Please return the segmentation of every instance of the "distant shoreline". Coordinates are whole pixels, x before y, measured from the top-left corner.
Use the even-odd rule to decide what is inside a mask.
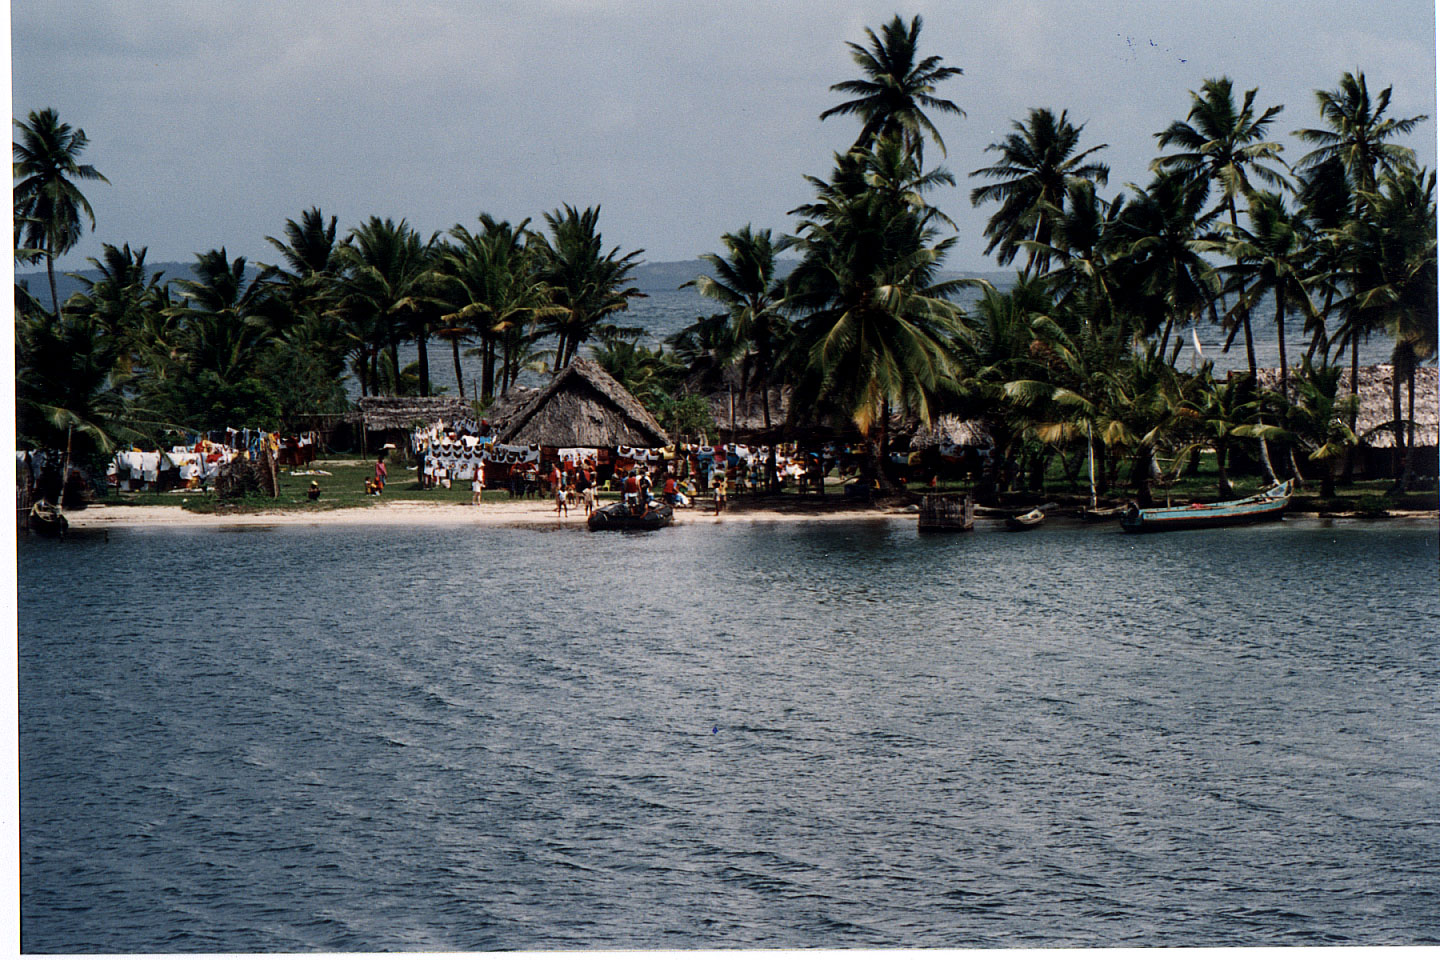
[[[164,527],[183,528],[226,527],[410,525],[456,527],[585,527],[586,519],[583,509],[570,509],[568,516],[558,517],[549,501],[488,502],[481,506],[390,500],[369,505],[322,510],[283,510],[237,513],[195,513],[178,506],[143,506],[97,505],[65,514],[73,531],[122,527]],[[718,516],[705,507],[676,510],[676,525],[731,523],[823,523],[877,521],[915,521],[916,514],[902,508],[846,508],[814,512],[804,512],[733,505]],[[1440,521],[1440,510],[1389,512],[1384,518],[1345,513],[1289,512],[1286,518],[1299,520],[1382,521],[1405,520]],[[1001,523],[997,516],[978,519],[980,525]],[[1064,514],[1054,515],[1061,523],[1075,520]]]

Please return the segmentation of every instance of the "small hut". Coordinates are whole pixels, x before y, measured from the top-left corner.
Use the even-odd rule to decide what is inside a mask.
[[[1373,477],[1390,476],[1392,469],[1391,457],[1394,448],[1392,379],[1394,366],[1386,364],[1360,367],[1359,371],[1358,408],[1356,420],[1356,432],[1360,441],[1358,451],[1363,474]],[[1437,446],[1440,442],[1440,367],[1422,366],[1415,370],[1414,411],[1413,433],[1407,428],[1407,447],[1412,436],[1414,449],[1411,462],[1419,475],[1434,476],[1437,468]],[[1279,390],[1279,368],[1262,368],[1257,371],[1257,380],[1262,389]],[[1347,398],[1351,393],[1349,368],[1345,367],[1339,378],[1337,399]],[[1409,383],[1401,381],[1401,419],[1410,416]]]
[[[620,445],[649,448],[669,445],[670,440],[660,425],[629,392],[594,361],[582,358],[576,360],[557,374],[547,386],[497,427],[497,442],[508,444],[524,444],[558,448],[612,448]]]
[[[363,450],[372,451],[392,442],[398,450],[408,450],[411,432],[416,426],[433,424],[438,421],[452,422],[475,417],[473,406],[467,399],[455,397],[361,397],[357,402]]]

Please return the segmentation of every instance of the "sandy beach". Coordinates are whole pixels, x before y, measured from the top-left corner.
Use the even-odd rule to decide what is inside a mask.
[[[525,526],[586,526],[584,510],[572,509],[566,517],[557,517],[552,504],[547,501],[523,501],[492,503],[476,506],[465,504],[436,504],[396,500],[382,501],[367,506],[311,511],[279,510],[271,512],[205,514],[192,512],[177,506],[95,506],[66,514],[72,529],[135,526],[215,527],[296,525],[327,526],[364,525]],[[675,525],[693,524],[795,522],[852,522],[857,520],[914,519],[913,513],[875,509],[839,509],[820,512],[803,512],[732,507],[718,516],[706,509],[680,509],[675,513]]]

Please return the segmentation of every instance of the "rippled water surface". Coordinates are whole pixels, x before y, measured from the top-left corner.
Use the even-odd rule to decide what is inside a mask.
[[[1434,525],[1298,523],[1142,538],[1057,524],[1019,535],[988,527],[954,538],[919,537],[908,522],[862,524],[688,526],[635,537],[562,530],[323,528],[135,531],[20,545],[21,915],[24,950],[73,952],[705,947],[1270,945],[1440,942],[1440,598]]]

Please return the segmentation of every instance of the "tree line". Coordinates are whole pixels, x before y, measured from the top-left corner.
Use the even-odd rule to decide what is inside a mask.
[[[88,140],[47,109],[15,123],[16,261],[47,264],[50,302],[16,288],[19,436],[48,447],[78,434],[94,453],[171,429],[283,424],[300,414],[343,410],[347,376],[366,394],[431,393],[430,341],[448,344],[457,392],[465,396],[461,349],[479,359],[478,405],[507,390],[524,369],[558,371],[585,348],[671,428],[714,430],[703,396],[735,374],[759,391],[766,430],[784,427],[770,399],[783,390],[790,419],[847,424],[870,452],[867,471],[883,483],[891,426],[902,414],[927,425],[943,413],[989,421],[1001,461],[1020,461],[1023,477],[1041,477],[1057,457],[1073,478],[1086,468],[1094,495],[1125,482],[1145,501],[1154,476],[1191,467],[1200,448],[1215,451],[1222,495],[1228,492],[1227,466],[1243,460],[1275,478],[1316,476],[1328,489],[1331,463],[1355,449],[1358,345],[1375,335],[1393,340],[1392,418],[1397,486],[1409,481],[1415,368],[1436,355],[1435,178],[1397,141],[1428,117],[1390,117],[1390,87],[1373,96],[1359,71],[1316,93],[1319,124],[1292,132],[1308,150],[1291,165],[1273,129],[1282,110],[1220,76],[1191,91],[1188,113],[1159,132],[1148,181],[1105,196],[1110,170],[1065,110],[1034,108],[988,150],[995,162],[972,172],[971,204],[988,210],[985,253],[1018,270],[1012,290],[941,276],[956,226],[931,200],[958,181],[943,165],[927,165],[926,144],[947,155],[935,117],[965,115],[939,88],[962,71],[920,51],[921,18],[896,17],[848,48],[860,75],[830,88],[848,98],[820,115],[860,120],[857,139],[838,152],[786,234],[746,225],[723,236],[693,286],[717,308],[656,348],[642,344],[643,329],[621,326],[642,252],[604,246],[597,208],[563,207],[517,225],[488,216],[425,238],[405,222],[372,217],[342,235],[335,220],[312,208],[269,238],[278,260],[252,271],[222,248],[197,255],[192,279],[165,282],[145,267],[145,249],[106,245],[82,291],[59,303],[52,266],[95,218],[76,182],[105,179],[80,159]],[[1225,381],[1174,367],[1187,329],[1215,323],[1245,351],[1248,375]],[[1273,334],[1281,361],[1279,384],[1261,389],[1254,340]],[[1303,318],[1303,343],[1286,343],[1287,319]],[[413,340],[418,361],[402,370],[398,346]],[[957,300],[965,287],[980,293],[969,310]],[[1338,386],[1348,360],[1351,392]]]

